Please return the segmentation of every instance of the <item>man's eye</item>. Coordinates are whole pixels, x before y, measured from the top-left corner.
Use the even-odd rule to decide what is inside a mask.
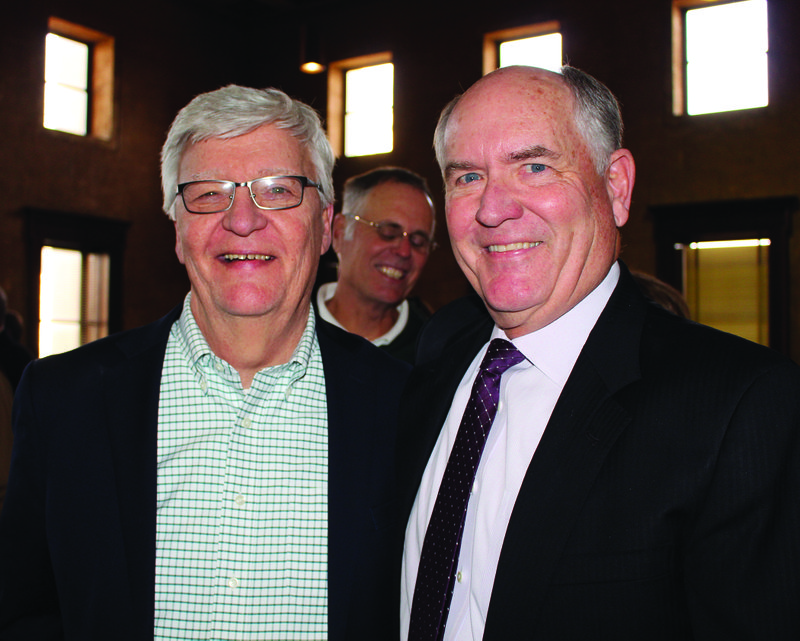
[[[546,165],[538,163],[533,163],[525,166],[529,173],[536,174],[546,171],[547,167]]]
[[[479,174],[473,172],[462,175],[455,181],[459,184],[467,184],[471,183],[480,179]]]

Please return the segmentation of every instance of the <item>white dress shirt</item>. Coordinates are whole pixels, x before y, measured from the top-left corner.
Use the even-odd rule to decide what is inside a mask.
[[[511,341],[527,359],[505,371],[501,381],[498,410],[481,458],[468,508],[458,563],[458,573],[443,641],[481,641],[498,561],[509,520],[524,477],[555,405],[588,336],[605,306],[619,278],[619,268],[616,262],[602,283],[571,310],[548,326]],[[401,589],[401,640],[408,639],[410,611],[424,537],[445,468],[480,364],[488,347],[488,341],[468,368],[454,396],[451,408],[425,470],[406,530]],[[491,338],[507,338],[504,332],[495,326]]]

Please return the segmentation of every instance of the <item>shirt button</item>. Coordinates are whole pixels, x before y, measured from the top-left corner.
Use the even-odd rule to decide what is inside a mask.
[[[236,589],[239,585],[239,580],[235,577],[230,577],[227,582],[228,587],[232,589]]]
[[[203,378],[200,382],[200,388],[202,392],[206,392],[208,387],[207,381]]]
[[[245,417],[242,421],[242,425],[244,428],[248,428],[251,426],[252,422],[250,418]]]
[[[460,570],[457,574],[457,579],[458,583],[461,583],[462,581],[462,573]]]
[[[246,498],[240,493],[235,496],[234,501],[237,506],[243,506],[246,502]]]
[[[215,362],[214,367],[217,372],[222,372],[224,368],[224,367],[219,361]]]

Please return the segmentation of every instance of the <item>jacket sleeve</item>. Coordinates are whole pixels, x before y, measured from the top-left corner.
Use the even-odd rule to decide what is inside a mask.
[[[800,379],[794,366],[777,366],[757,376],[733,409],[712,472],[704,507],[688,537],[684,568],[687,598],[695,639],[769,639],[773,641],[800,639],[800,465]]]
[[[53,570],[47,544],[45,509],[47,497],[47,476],[41,444],[40,422],[38,412],[49,405],[46,399],[35,400],[35,390],[38,362],[28,368],[17,390],[13,414],[14,440],[10,475],[6,499],[0,519],[0,638],[10,641],[15,640],[36,641],[62,638],[61,622]]]

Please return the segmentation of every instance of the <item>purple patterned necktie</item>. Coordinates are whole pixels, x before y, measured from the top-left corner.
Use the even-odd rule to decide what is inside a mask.
[[[469,497],[486,439],[497,411],[501,375],[510,367],[525,359],[508,340],[493,339],[482,362],[463,416],[443,477],[424,540],[411,608],[408,641],[432,641],[442,639],[453,592],[460,546]]]

